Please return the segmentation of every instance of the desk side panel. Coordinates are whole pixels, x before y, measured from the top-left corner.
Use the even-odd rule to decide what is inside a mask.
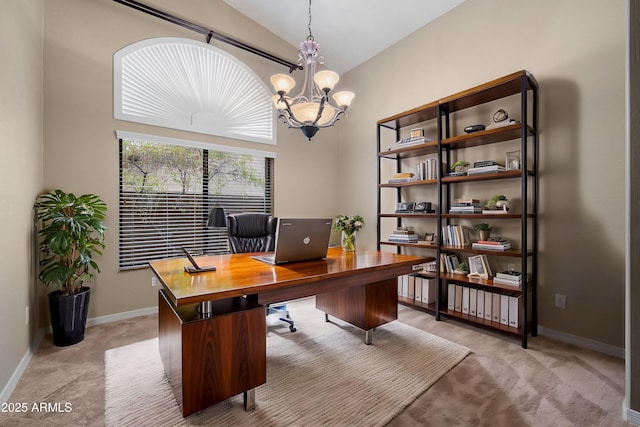
[[[166,375],[177,401],[183,410],[182,391],[182,322],[173,309],[165,296],[163,291],[158,292],[159,298],[158,326],[159,340],[159,351]]]
[[[397,279],[390,279],[382,281],[369,283],[358,286],[348,287],[331,292],[316,295],[316,308],[330,315],[352,324],[364,330],[368,330],[397,319]]]
[[[185,324],[183,328],[183,352],[184,406],[183,415],[187,416],[209,406],[265,383],[266,379],[266,324],[265,307],[260,306],[250,309]]]

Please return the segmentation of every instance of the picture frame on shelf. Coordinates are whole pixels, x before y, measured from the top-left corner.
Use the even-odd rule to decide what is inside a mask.
[[[511,151],[506,153],[505,166],[506,171],[510,170],[518,170],[520,169],[521,161],[520,150],[515,150],[517,151]]]
[[[483,255],[478,255],[476,256],[472,256],[468,258],[468,262],[470,271],[470,273],[466,276],[470,278],[476,277],[488,279],[489,275],[486,269],[486,263],[482,261]]]
[[[411,138],[416,138],[423,137],[424,135],[424,130],[425,129],[421,128],[410,129],[410,134]]]

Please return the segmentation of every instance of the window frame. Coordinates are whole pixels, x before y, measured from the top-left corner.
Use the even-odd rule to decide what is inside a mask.
[[[220,206],[225,208],[226,213],[253,212],[265,212],[273,215],[274,203],[273,181],[276,153],[273,152],[212,144],[195,141],[121,131],[115,131],[119,144],[119,181],[118,185],[119,225],[118,237],[119,241],[118,261],[119,271],[147,268],[150,261],[178,256],[183,256],[180,247],[184,246],[193,251],[214,254],[228,252],[227,229],[208,229],[204,226],[210,208]],[[265,192],[262,198],[265,202],[262,210],[254,209],[260,205],[248,200],[249,211],[242,196],[216,195],[208,194],[208,169],[203,161],[201,193],[194,192],[187,194],[169,191],[162,193],[141,193],[123,192],[123,144],[125,140],[157,143],[166,145],[179,146],[203,150],[203,158],[207,159],[209,151],[219,151],[234,154],[255,156],[265,161]],[[134,225],[137,208],[127,208],[126,204],[134,204],[143,198],[153,199],[152,207],[164,206],[159,211],[166,213],[166,242],[159,244],[155,237],[146,239],[137,236],[133,238],[125,233],[137,232],[143,234],[142,227]],[[193,210],[193,230],[184,221],[175,224],[176,216],[170,215],[170,206],[174,206],[177,199],[184,203],[183,212]],[[183,243],[179,243],[181,238],[175,235],[186,236]],[[180,216],[191,217],[191,212]],[[156,219],[155,225],[161,223]]]

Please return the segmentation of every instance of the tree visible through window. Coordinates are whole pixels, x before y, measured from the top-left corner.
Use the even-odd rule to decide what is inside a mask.
[[[272,213],[271,175],[273,159],[267,157],[145,141],[120,139],[120,244],[119,263],[121,269],[145,267],[149,261],[181,255],[183,246],[197,253],[222,253],[228,251],[226,229],[206,229],[206,222],[210,209],[215,206],[223,206],[227,213],[246,212],[261,212]]]

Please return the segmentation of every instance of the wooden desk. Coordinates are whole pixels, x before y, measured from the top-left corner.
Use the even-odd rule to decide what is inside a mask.
[[[339,318],[365,330],[365,341],[370,343],[372,329],[397,318],[397,276],[410,273],[413,266],[433,259],[375,251],[361,251],[346,253],[339,248],[330,248],[326,260],[295,263],[279,266],[272,266],[251,258],[251,254],[237,254],[198,257],[197,262],[202,266],[216,266],[216,271],[189,275],[183,267],[190,264],[185,257],[149,263],[162,286],[159,293],[159,348],[165,371],[185,417],[237,394],[244,393],[246,410],[252,410],[255,404],[255,387],[266,382],[266,322],[264,305],[309,296],[316,295],[316,307],[327,314]]]

